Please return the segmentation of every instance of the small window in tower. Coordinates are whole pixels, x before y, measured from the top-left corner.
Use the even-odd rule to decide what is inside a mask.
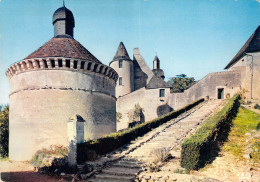
[[[121,59],[119,62],[119,68],[122,68],[123,66],[123,61]]]
[[[122,85],[122,77],[119,77],[119,85]]]
[[[165,97],[165,89],[160,89],[159,96],[161,97]]]

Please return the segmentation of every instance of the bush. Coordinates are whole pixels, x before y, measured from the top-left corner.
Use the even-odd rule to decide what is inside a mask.
[[[40,150],[39,150],[34,154],[32,158],[29,162],[34,166],[37,167],[47,167],[52,165],[54,163],[52,162],[59,164],[60,162],[56,159],[63,158],[64,158],[68,156],[68,149],[65,147],[61,145],[51,145],[48,149],[44,148]]]
[[[165,115],[160,117],[133,127],[122,131],[113,133],[107,136],[94,140],[89,141],[81,144],[78,144],[77,151],[77,159],[79,163],[80,163],[84,162],[88,160],[86,153],[86,151],[93,150],[99,155],[102,155],[110,152],[124,145],[137,138],[138,137],[143,135],[162,124],[165,123],[170,120],[177,117],[181,114],[188,110],[189,110],[194,107],[200,103],[204,101],[204,99],[200,99],[200,100],[194,102],[178,110],[174,111],[171,112]]]
[[[258,104],[257,103],[254,107],[254,109],[259,109],[260,111],[260,105]]]
[[[201,127],[197,130],[195,134],[186,139],[182,144],[181,159],[181,166],[188,170],[194,169],[198,169],[204,166],[208,162],[212,159],[212,154],[215,155],[214,153],[218,150],[216,147],[221,142],[225,140],[230,129],[231,123],[233,118],[236,114],[238,110],[239,104],[240,95],[237,94],[231,98],[223,108],[223,109],[206,120]]]
[[[8,105],[3,108],[1,106],[0,109],[0,158],[4,158],[8,156],[8,150],[9,134],[9,107]]]

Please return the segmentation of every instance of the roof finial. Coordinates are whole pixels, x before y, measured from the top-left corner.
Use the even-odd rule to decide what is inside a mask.
[[[65,7],[65,3],[64,0],[63,1],[63,7]]]
[[[156,57],[157,55],[157,50],[156,52]]]

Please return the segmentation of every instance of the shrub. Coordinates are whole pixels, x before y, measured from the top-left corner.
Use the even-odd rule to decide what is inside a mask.
[[[162,148],[154,149],[150,154],[152,157],[151,161],[148,164],[148,170],[151,172],[155,172],[159,171],[160,167],[161,164],[167,160],[170,156],[170,154],[168,150],[164,147]]]
[[[139,104],[140,103],[136,104],[135,105],[133,109],[134,110],[129,111],[128,114],[129,122],[138,121],[140,121],[140,117],[144,110]]]
[[[232,97],[222,109],[222,110],[212,116],[212,117],[208,118],[196,132],[196,133],[188,138],[182,143],[181,160],[181,166],[188,170],[194,169],[198,169],[202,167],[211,160],[211,158],[217,150],[216,146],[219,144],[219,141],[223,141],[225,140],[230,129],[230,127],[233,117],[236,115],[239,105],[240,94],[236,94],[236,95]]]
[[[164,147],[162,148],[154,149],[151,153],[152,158],[152,162],[154,163],[158,163],[166,161],[169,157],[170,155],[169,151]]]
[[[200,103],[204,101],[204,99],[200,99],[178,110],[174,111],[171,112],[165,115],[147,122],[137,125],[132,128],[129,128],[125,130],[113,133],[109,135],[95,140],[91,140],[87,142],[80,144],[78,144],[77,151],[77,159],[79,163],[80,163],[84,162],[88,160],[86,153],[86,151],[91,150],[95,150],[98,155],[102,155],[112,151],[124,145],[137,138],[138,137],[143,135],[162,124],[165,123],[170,120],[177,117],[181,114],[194,107]]]
[[[260,105],[258,104],[257,103],[254,107],[254,109],[259,109],[260,111]]]
[[[116,122],[120,122],[120,119],[122,119],[122,113],[118,112],[116,112]]]
[[[4,158],[8,156],[8,150],[9,134],[9,107],[8,105],[3,108],[3,111],[1,107],[0,108],[0,158]]]
[[[227,99],[231,98],[230,97],[230,93],[227,93],[226,96]]]
[[[34,165],[32,166],[39,167],[46,167],[51,166],[53,162],[58,163],[57,161],[59,161],[56,159],[63,158],[64,158],[68,156],[68,149],[65,147],[61,145],[51,145],[48,149],[44,148],[40,150],[39,150],[35,153],[30,161],[29,162]]]

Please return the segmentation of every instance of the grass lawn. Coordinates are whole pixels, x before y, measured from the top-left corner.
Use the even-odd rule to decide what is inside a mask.
[[[234,155],[238,157],[239,159],[243,159],[243,155],[245,151],[249,148],[253,149],[252,150],[251,154],[253,161],[257,163],[260,162],[260,139],[254,136],[257,131],[259,134],[260,130],[256,131],[253,130],[257,130],[257,126],[260,121],[260,115],[254,112],[244,108],[240,107],[237,116],[233,121],[233,125],[229,134],[228,139],[228,140],[224,145],[222,149],[225,153],[225,151],[230,152]],[[253,137],[250,137],[252,133]]]

